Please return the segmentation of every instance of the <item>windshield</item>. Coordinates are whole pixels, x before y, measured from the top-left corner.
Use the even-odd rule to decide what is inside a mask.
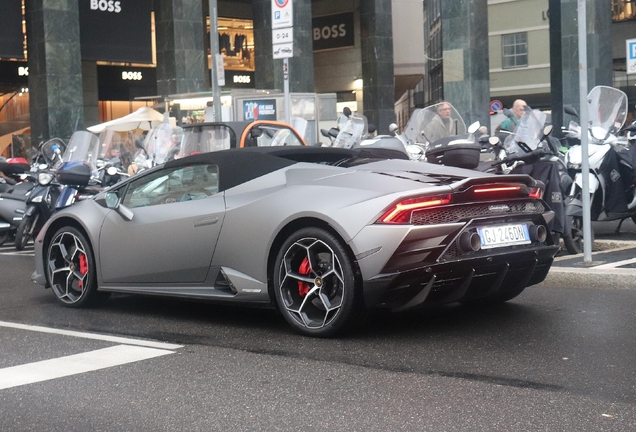
[[[146,137],[144,145],[148,156],[151,160],[153,165],[158,165],[175,158],[175,156],[180,150],[181,140],[183,136],[183,128],[179,127],[173,126],[168,122],[165,122],[150,131]]]
[[[232,138],[234,134],[230,128],[224,125],[216,124],[190,127],[185,128],[181,146],[176,158],[179,158],[195,154],[211,152],[223,150],[231,148]]]
[[[530,107],[526,106],[517,126],[512,134],[507,136],[504,143],[504,147],[509,156],[518,153],[528,153],[535,150],[543,137],[543,129],[547,116],[545,113],[539,110],[532,110]]]
[[[68,144],[62,156],[62,161],[64,162],[79,161],[84,162],[90,166],[92,171],[97,169],[97,158],[100,148],[99,138],[95,135],[87,131],[77,131],[72,135]]]
[[[333,147],[352,148],[360,143],[362,139],[366,134],[368,130],[368,125],[366,117],[363,115],[350,115],[347,120],[342,126],[338,134],[333,143]]]
[[[626,94],[620,90],[611,87],[603,86],[596,86],[588,93],[588,119],[592,136],[598,139],[605,139],[611,134],[615,134],[621,129],[625,122],[627,113],[627,106],[628,100]]]
[[[447,102],[442,102],[419,110],[414,111],[406,127],[404,134],[409,144],[421,144],[432,143],[444,137],[466,134],[466,126],[461,116],[453,106]]]
[[[67,146],[60,138],[54,138],[47,141],[40,146],[40,152],[47,165],[50,167],[54,166],[57,161],[59,161],[58,153],[60,156],[64,153]]]

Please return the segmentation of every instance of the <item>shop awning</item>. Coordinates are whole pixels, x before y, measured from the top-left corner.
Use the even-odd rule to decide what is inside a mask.
[[[106,129],[121,132],[132,131],[138,129],[145,130],[149,130],[160,125],[164,119],[164,114],[161,113],[149,107],[142,107],[132,113],[120,118],[96,125],[88,127],[87,130],[94,133],[99,133]]]
[[[26,127],[1,136],[0,137],[0,154],[4,153],[5,150],[11,145],[13,137],[13,135],[17,135],[27,133],[31,132],[30,131],[30,127]]]

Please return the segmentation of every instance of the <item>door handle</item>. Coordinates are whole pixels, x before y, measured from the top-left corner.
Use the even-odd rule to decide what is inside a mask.
[[[219,218],[215,216],[216,217],[211,217],[200,219],[195,221],[194,226],[194,227],[198,227],[203,226],[212,225],[218,222]]]

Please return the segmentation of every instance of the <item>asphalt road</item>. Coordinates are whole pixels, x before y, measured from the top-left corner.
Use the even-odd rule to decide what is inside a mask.
[[[636,287],[600,287],[580,281],[576,286],[547,284],[531,287],[510,303],[481,311],[457,306],[393,315],[376,315],[362,331],[341,339],[319,340],[294,335],[275,311],[223,307],[206,303],[117,295],[99,309],[78,310],[61,307],[52,294],[28,280],[33,267],[30,252],[10,256],[0,247],[0,431],[101,431],[226,430],[249,431],[345,430],[352,431],[489,430],[512,431],[545,430],[636,431],[636,313]]]

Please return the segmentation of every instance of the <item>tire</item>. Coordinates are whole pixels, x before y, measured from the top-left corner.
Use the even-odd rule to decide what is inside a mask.
[[[0,246],[2,246],[6,243],[9,238],[9,234],[10,235],[8,231],[5,231],[0,233]]]
[[[23,250],[26,246],[31,236],[29,233],[33,226],[35,219],[33,216],[25,216],[20,223],[16,232],[15,241],[15,249],[19,251]]]
[[[102,302],[108,297],[108,293],[97,292],[96,266],[94,256],[89,242],[80,231],[72,227],[63,227],[54,234],[46,250],[46,259],[47,279],[58,301],[67,307],[75,308],[90,307]]]
[[[307,336],[320,337],[331,337],[352,329],[360,323],[366,312],[361,295],[361,285],[356,279],[353,263],[341,241],[323,229],[315,228],[304,228],[290,235],[281,247],[275,262],[273,277],[273,287],[278,308],[286,320],[296,332]]]
[[[563,238],[566,248],[570,254],[579,254],[584,252],[584,247],[583,224],[582,217],[578,216],[574,216],[572,220],[572,224],[571,233],[569,236],[564,236]],[[592,243],[594,240],[594,235],[591,231]]]

